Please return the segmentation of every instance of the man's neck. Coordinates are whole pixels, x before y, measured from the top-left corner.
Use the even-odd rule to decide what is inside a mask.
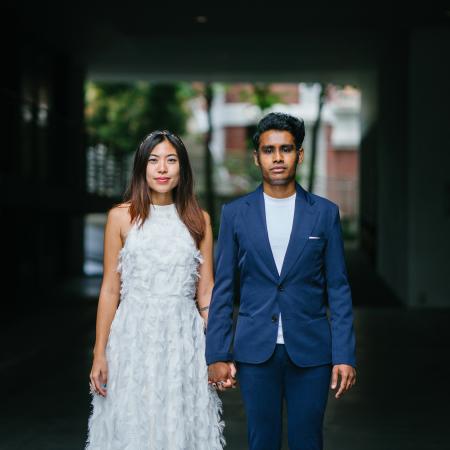
[[[271,197],[278,198],[286,198],[291,196],[296,193],[296,187],[294,179],[293,181],[285,185],[272,185],[263,181],[263,189],[264,193]]]

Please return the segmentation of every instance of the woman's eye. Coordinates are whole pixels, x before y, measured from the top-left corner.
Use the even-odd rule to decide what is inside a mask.
[[[157,162],[157,160],[155,159],[149,159],[149,162],[153,164]]]
[[[169,161],[167,162],[171,163],[175,163],[178,161],[174,158],[171,158],[167,160]]]

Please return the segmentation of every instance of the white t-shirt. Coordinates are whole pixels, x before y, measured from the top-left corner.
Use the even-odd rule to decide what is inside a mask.
[[[273,198],[264,193],[265,210],[268,236],[272,252],[276,265],[279,274],[281,274],[282,267],[291,234],[294,216],[296,194],[286,198]],[[280,313],[279,318],[277,344],[284,344],[281,316]]]

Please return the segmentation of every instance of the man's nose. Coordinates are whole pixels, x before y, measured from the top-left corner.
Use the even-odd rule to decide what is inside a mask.
[[[281,151],[279,150],[275,150],[273,153],[273,161],[276,162],[282,162],[283,160],[283,155]]]

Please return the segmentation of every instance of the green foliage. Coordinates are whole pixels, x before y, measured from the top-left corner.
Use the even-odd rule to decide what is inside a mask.
[[[242,91],[240,96],[242,101],[246,101],[252,103],[256,105],[263,111],[269,108],[276,103],[281,102],[281,98],[278,94],[271,92],[271,85],[266,83],[254,83],[252,91]]]
[[[86,103],[85,118],[89,145],[102,143],[109,147],[124,152],[133,152],[146,134],[156,129],[168,129],[178,134],[184,134],[187,114],[183,106],[183,101],[190,96],[190,91],[183,84],[152,84],[144,82],[129,84],[123,83],[89,82],[86,86]]]

